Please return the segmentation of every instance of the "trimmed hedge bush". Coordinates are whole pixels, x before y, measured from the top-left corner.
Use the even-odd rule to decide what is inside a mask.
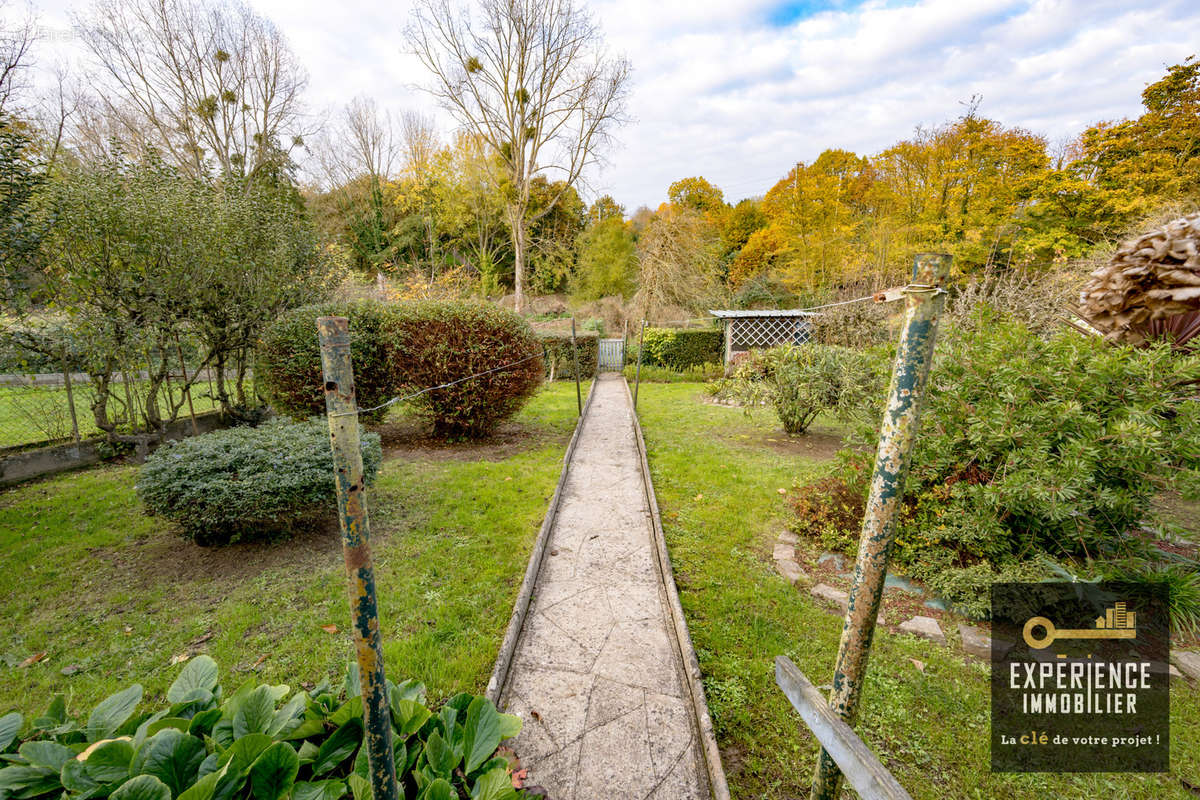
[[[411,400],[417,411],[430,420],[436,435],[455,438],[484,436],[517,411],[531,397],[543,380],[542,347],[527,322],[512,312],[487,303],[431,300],[389,304],[369,303],[311,306],[286,313],[268,329],[261,344],[257,370],[275,409],[296,418],[324,412],[322,373],[315,319],[323,315],[347,316],[350,322],[351,350],[359,406],[374,407],[397,395],[415,392],[516,362],[520,364],[446,388],[438,388]]]
[[[515,365],[450,387],[425,393],[411,402],[432,423],[435,435],[452,438],[484,436],[494,430],[497,425],[517,412],[544,381],[541,345],[527,322],[516,314],[487,303],[452,301],[419,301],[394,305],[387,325],[391,333],[393,381],[400,393],[409,393],[509,364]]]
[[[316,318],[323,316],[341,316],[349,319],[351,352],[358,404],[362,407],[373,407],[389,399],[394,391],[393,368],[385,323],[389,316],[388,306],[365,301],[354,303],[311,305],[288,311],[267,328],[259,345],[255,373],[256,382],[277,412],[299,419],[325,413],[323,378]]]
[[[204,800],[244,798],[255,800],[358,800],[372,796],[365,748],[363,709],[357,669],[352,667],[343,687],[333,688],[326,679],[309,691],[249,682],[226,697],[214,659],[202,654],[188,661],[166,693],[166,703],[154,711],[138,711],[144,692],[138,683],[104,700],[84,719],[71,716],[60,694],[23,734],[24,718],[15,711],[0,718],[0,798],[71,797],[92,800]],[[435,713],[425,705],[425,688],[414,681],[387,682],[397,778],[401,797],[517,799],[530,796],[513,788],[509,762],[496,753],[502,742],[519,734],[521,718],[499,712],[490,700],[464,693],[451,698]]]
[[[575,376],[573,363],[571,339],[570,334],[540,334],[539,339],[546,352],[545,367],[547,376],[554,379],[573,380]],[[598,366],[599,334],[591,332],[577,333],[578,359],[581,379],[595,376]]]
[[[187,537],[202,545],[224,544],[246,538],[286,534],[295,525],[335,513],[337,504],[328,429],[325,420],[316,419],[297,424],[276,420],[255,428],[231,428],[167,444],[150,455],[139,473],[136,491],[150,513],[178,522]],[[373,482],[382,459],[379,435],[368,433],[361,438],[366,484]]]
[[[695,330],[657,328],[647,328],[644,333],[643,344],[644,363],[680,370],[708,363],[722,363],[724,355],[724,331],[711,329]]]

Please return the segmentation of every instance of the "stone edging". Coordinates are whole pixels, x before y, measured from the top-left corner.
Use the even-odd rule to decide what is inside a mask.
[[[729,800],[730,795],[703,688],[700,669],[681,606],[663,530],[655,492],[652,483],[640,421],[634,408],[627,380],[621,378],[629,399],[648,509],[652,518],[655,542],[655,558],[667,597],[677,645],[684,671],[685,682],[689,690],[713,800]]]
[[[578,441],[583,422],[586,418],[594,396],[598,376],[593,376],[589,393],[565,452],[562,470],[534,545],[520,591],[517,597],[509,623],[484,694],[494,703],[499,705],[501,695],[508,678],[512,660],[531,600],[547,543],[560,503],[562,491],[568,475],[571,460]]]

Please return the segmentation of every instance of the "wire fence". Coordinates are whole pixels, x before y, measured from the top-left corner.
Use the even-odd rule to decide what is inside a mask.
[[[90,377],[83,373],[0,374],[0,450],[78,441],[100,435],[92,408],[98,396]],[[131,430],[137,421],[144,418],[148,381],[145,373],[133,373],[114,375],[108,391],[108,417],[118,430]],[[190,405],[183,393],[184,382],[180,376],[172,376],[160,387],[158,399],[159,413],[165,419],[170,419],[172,408],[178,407],[179,417],[186,419],[193,411],[198,414],[220,407],[213,377],[207,373],[189,387]]]

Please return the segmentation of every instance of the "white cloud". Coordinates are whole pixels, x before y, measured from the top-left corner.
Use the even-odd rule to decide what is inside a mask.
[[[630,209],[663,201],[669,182],[700,173],[724,188],[729,200],[764,192],[798,160],[811,160],[829,146],[871,154],[909,135],[916,126],[940,123],[961,113],[961,101],[982,94],[982,112],[1007,124],[1026,127],[1057,141],[1097,120],[1136,115],[1143,86],[1198,49],[1192,32],[1200,28],[1200,6],[1188,0],[1134,3],[1127,0],[930,0],[844,4],[779,27],[768,22],[774,5],[764,0],[725,1],[715,0],[594,0],[590,5],[604,29],[610,49],[628,55],[635,69],[629,111],[636,121],[618,132],[621,145],[591,182],[595,190],[610,192]],[[410,88],[425,79],[416,61],[401,52],[410,3],[344,2],[336,6],[316,0],[252,0],[254,6],[277,23],[311,73],[311,98],[315,107],[333,108],[357,94],[372,95],[385,107],[435,110],[426,96]],[[67,0],[46,0],[41,10],[48,25],[66,25]],[[453,124],[442,114],[441,125],[448,131]]]

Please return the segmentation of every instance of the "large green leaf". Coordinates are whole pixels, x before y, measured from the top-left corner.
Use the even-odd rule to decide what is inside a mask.
[[[347,783],[351,791],[352,796],[352,800],[371,800],[372,796],[372,787],[368,780],[357,774],[350,774],[347,779]]]
[[[346,792],[346,783],[341,780],[324,780],[313,782],[298,782],[294,784],[292,792],[292,800],[339,800]]]
[[[22,715],[16,712],[12,712],[0,717],[0,752],[4,752],[16,738],[22,728],[23,720]]]
[[[289,701],[276,712],[266,732],[273,736],[287,733],[300,725],[303,721],[303,714],[308,705],[309,699],[307,693],[299,691]]]
[[[183,669],[167,691],[167,698],[170,703],[177,703],[184,702],[192,691],[198,689],[206,691],[210,693],[215,690],[219,677],[217,664],[212,658],[206,655],[199,655],[187,662]]]
[[[278,800],[290,791],[294,783],[300,764],[296,751],[287,742],[276,742],[266,749],[258,758],[251,767],[249,776],[254,800]]]
[[[258,687],[247,696],[233,717],[233,733],[236,740],[252,733],[267,733],[275,716],[275,699],[271,686],[263,685]]]
[[[156,777],[152,775],[138,775],[128,780],[119,787],[109,796],[109,800],[171,800],[172,795],[170,789]]]
[[[178,796],[177,800],[211,800],[219,781],[225,776],[224,768],[205,774],[190,787]]]
[[[420,795],[420,800],[454,800],[456,796],[450,783],[442,778],[438,778],[429,784]]]
[[[312,775],[317,776],[322,775],[332,770],[348,757],[362,743],[362,725],[360,720],[352,719],[341,726],[327,739],[321,745],[312,766]]]
[[[86,730],[88,740],[94,742],[112,736],[131,715],[142,698],[143,690],[141,684],[136,684],[107,698],[94,708],[87,721]]]
[[[223,754],[220,761],[221,766],[228,765],[230,774],[245,774],[261,753],[271,746],[272,742],[271,738],[264,734],[250,734],[235,741]]]
[[[505,768],[501,767],[489,771],[477,779],[471,793],[472,800],[513,800],[519,796],[512,786],[511,778]]]
[[[200,764],[206,756],[205,744],[199,739],[173,728],[167,728],[152,736],[138,753],[135,762],[135,771],[141,774],[153,775],[163,782],[171,791],[172,798],[177,796],[195,781]]]
[[[73,797],[84,796],[91,796],[103,788],[102,784],[96,781],[87,773],[86,764],[75,759],[70,759],[64,763],[60,771],[59,779],[64,789],[71,793]]]
[[[469,704],[464,730],[464,742],[465,772],[470,773],[490,758],[501,742],[501,724],[500,715],[492,702],[484,697],[477,697]]]
[[[130,742],[123,740],[109,740],[99,744],[88,755],[85,762],[89,777],[102,784],[108,784],[124,780],[130,776],[130,768],[135,752]]]
[[[431,711],[423,705],[413,700],[399,697],[393,692],[390,702],[392,721],[397,732],[404,738],[418,732],[431,715]]]
[[[425,751],[426,759],[431,769],[437,774],[443,776],[450,776],[454,768],[458,765],[462,758],[462,754],[455,751],[439,732],[434,731],[429,737],[425,745]]]
[[[66,761],[74,758],[75,753],[68,748],[55,742],[49,741],[31,741],[22,744],[18,751],[19,755],[25,759],[33,766],[50,768],[57,772],[61,770],[63,765]]]
[[[510,714],[499,713],[500,727],[500,733],[503,741],[514,737],[519,734],[523,726],[523,721],[519,716]]]
[[[10,797],[14,798],[35,796],[55,789],[60,783],[58,773],[45,767],[23,766],[10,766],[0,770],[0,797]]]

